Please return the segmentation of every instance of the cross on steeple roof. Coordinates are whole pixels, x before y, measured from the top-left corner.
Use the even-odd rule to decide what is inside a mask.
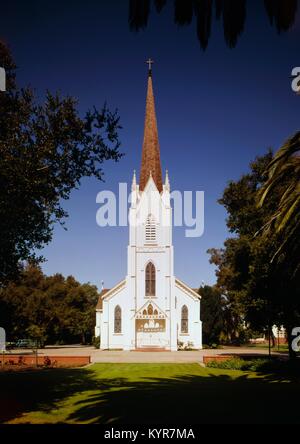
[[[152,70],[152,64],[155,62],[150,58],[145,62],[148,64],[148,69],[150,73]]]

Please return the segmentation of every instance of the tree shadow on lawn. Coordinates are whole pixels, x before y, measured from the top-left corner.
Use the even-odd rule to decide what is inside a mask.
[[[238,376],[233,372],[233,378],[219,370],[219,375],[212,371],[207,375],[188,374],[170,377],[141,377],[136,381],[125,378],[101,379],[101,374],[90,369],[54,369],[24,374],[0,375],[1,390],[0,399],[0,422],[5,422],[17,418],[23,413],[34,411],[49,413],[54,409],[59,409],[58,403],[74,395],[87,392],[85,398],[75,401],[68,416],[62,421],[79,423],[83,422],[121,424],[148,424],[152,423],[167,424],[230,423],[300,423],[297,408],[300,392],[300,383],[273,375],[265,375],[259,378],[251,378],[248,373]],[[12,377],[10,382],[8,376]]]

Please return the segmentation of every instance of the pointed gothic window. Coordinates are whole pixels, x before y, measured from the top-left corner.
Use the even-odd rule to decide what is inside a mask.
[[[153,263],[151,262],[149,262],[146,267],[145,276],[145,284],[146,296],[155,296],[155,282],[156,278],[155,273],[155,267]]]
[[[156,222],[154,216],[150,214],[147,218],[145,226],[145,239],[146,243],[156,243],[157,239],[156,232]]]
[[[121,308],[118,304],[115,308],[114,313],[114,333],[121,333],[121,326],[122,328],[121,321],[121,317],[122,313]]]
[[[188,309],[186,305],[185,304],[182,308],[181,313],[181,333],[188,333]]]

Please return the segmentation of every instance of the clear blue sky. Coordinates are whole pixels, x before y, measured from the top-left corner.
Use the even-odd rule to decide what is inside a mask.
[[[168,168],[172,188],[180,190],[205,190],[205,234],[195,239],[184,237],[184,228],[174,229],[175,274],[195,288],[203,281],[209,284],[215,283],[214,267],[209,264],[206,250],[211,247],[221,247],[228,234],[225,221],[227,213],[217,202],[228,181],[237,178],[248,169],[249,162],[271,146],[277,149],[289,135],[299,129],[300,97],[291,91],[290,74],[293,66],[300,66],[300,20],[298,15],[295,26],[289,32],[279,36],[269,23],[261,1],[248,1],[248,17],[245,30],[234,49],[227,48],[223,39],[221,24],[217,22],[213,24],[212,36],[205,52],[200,49],[196,36],[195,24],[179,29],[173,22],[172,2],[160,15],[152,12],[147,29],[138,33],[130,32],[127,21],[128,4],[126,0],[17,2],[13,0],[1,8],[0,37],[4,37],[10,45],[18,67],[18,80],[21,85],[32,84],[41,100],[46,89],[77,97],[81,113],[94,105],[101,107],[105,99],[111,109],[118,108],[123,128],[120,135],[125,157],[117,164],[110,162],[104,165],[106,182],[102,183],[92,179],[84,180],[79,190],[75,191],[65,206],[69,213],[66,232],[59,225],[55,229],[53,241],[42,251],[47,260],[42,269],[48,274],[59,272],[65,275],[72,274],[81,282],[89,281],[99,287],[102,279],[108,289],[126,275],[126,248],[128,241],[128,228],[98,228],[95,217],[98,206],[95,200],[97,192],[106,189],[117,190],[119,182],[131,182],[133,168],[139,171],[143,132],[147,68],[144,62],[150,56],[156,61],[153,68],[154,86],[163,171]]]

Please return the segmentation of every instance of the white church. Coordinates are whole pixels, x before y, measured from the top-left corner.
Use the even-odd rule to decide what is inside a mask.
[[[116,349],[131,350],[148,349],[177,351],[179,345],[197,349],[202,348],[202,325],[200,317],[200,297],[197,292],[174,276],[174,249],[172,243],[172,208],[170,202],[170,185],[167,171],[163,184],[162,177],[156,116],[152,80],[151,62],[149,65],[144,135],[139,185],[134,172],[131,190],[131,205],[129,211],[129,243],[127,251],[127,277],[112,288],[102,290],[96,307],[96,320],[95,335],[100,338],[100,350]]]

